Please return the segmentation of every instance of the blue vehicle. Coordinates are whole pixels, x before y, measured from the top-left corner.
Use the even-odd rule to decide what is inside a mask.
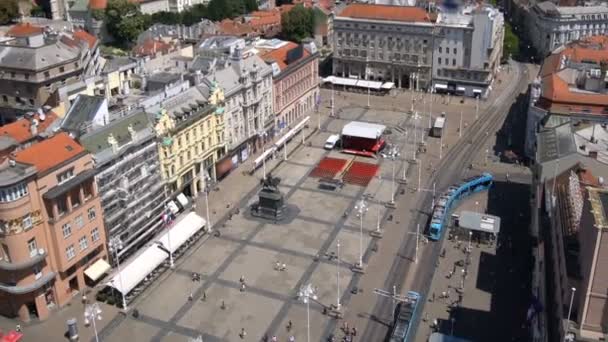
[[[395,317],[393,327],[391,333],[390,342],[406,342],[414,338],[410,332],[412,329],[412,325],[415,320],[416,315],[420,298],[420,294],[413,291],[408,291],[406,301],[399,303],[395,310]]]
[[[440,196],[435,205],[429,227],[429,238],[436,241],[440,239],[442,235],[443,228],[453,205],[462,198],[471,194],[486,190],[492,185],[493,177],[490,173],[484,173],[479,176],[472,177],[467,179],[457,186],[450,186],[447,191]]]

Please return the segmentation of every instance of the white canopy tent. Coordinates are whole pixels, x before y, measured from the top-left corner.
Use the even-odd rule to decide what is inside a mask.
[[[171,246],[169,246],[169,232],[165,231],[162,236],[149,245],[138,255],[125,265],[122,265],[120,273],[115,273],[105,285],[112,287],[124,295],[128,294],[153,271],[165,261],[169,257],[168,253],[157,246],[158,242],[173,253],[198,231],[206,225],[206,221],[195,213],[191,212],[174,224],[170,231]]]
[[[386,126],[382,125],[363,122],[359,122],[353,121],[345,125],[342,130],[342,136],[348,136],[357,137],[369,139],[377,139],[382,135],[386,128]]]

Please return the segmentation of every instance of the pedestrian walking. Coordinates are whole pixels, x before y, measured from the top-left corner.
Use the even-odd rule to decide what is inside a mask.
[[[289,320],[287,326],[288,333],[290,331],[291,331],[293,325],[291,320]]]
[[[295,338],[293,335],[289,337],[289,342],[295,342]]]
[[[225,310],[226,308],[226,306],[224,300],[222,300],[221,307],[222,310]]]
[[[352,336],[357,336],[357,331],[356,327],[353,327],[352,330]]]
[[[240,288],[240,292],[244,292],[246,288],[246,287],[245,283],[242,283]]]
[[[193,301],[193,295],[191,292],[188,297],[188,301]]]
[[[277,336],[273,336],[271,340],[273,342],[277,342],[278,341]]]
[[[239,283],[244,283],[245,281],[244,275],[242,275],[239,280],[241,282]]]
[[[206,293],[207,292],[203,291],[202,298],[203,301],[206,301]]]
[[[246,337],[246,333],[245,328],[242,328],[240,334],[241,339],[244,339]]]

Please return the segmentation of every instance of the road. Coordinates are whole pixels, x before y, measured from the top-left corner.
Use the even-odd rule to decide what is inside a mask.
[[[439,193],[452,184],[460,181],[464,172],[489,139],[493,135],[499,130],[517,96],[526,88],[524,65],[512,62],[513,69],[517,76],[508,89],[499,96],[493,105],[487,109],[487,114],[481,119],[473,123],[465,135],[451,148],[427,182],[425,188],[429,188],[435,183]],[[420,257],[423,266],[417,269],[411,289],[419,292],[423,295],[422,303],[426,302],[426,292],[430,285],[441,245],[437,243],[424,250]],[[412,264],[408,259],[396,258],[393,262],[387,277],[384,282],[384,288],[391,288],[395,284],[403,284]],[[416,231],[416,226],[426,227],[428,220],[428,214],[424,208],[429,208],[432,200],[432,192],[420,192],[415,218],[410,221],[408,232]],[[386,327],[372,320],[367,325],[361,337],[360,341],[382,341],[386,335]],[[391,299],[379,297],[373,310],[373,316],[377,318],[391,316]],[[406,254],[415,248],[416,239],[414,235],[409,234],[403,241],[399,253]],[[413,324],[414,328],[418,325],[419,321]]]

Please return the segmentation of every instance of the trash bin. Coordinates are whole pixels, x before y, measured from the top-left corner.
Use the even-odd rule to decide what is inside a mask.
[[[68,339],[71,341],[78,341],[79,339],[77,321],[75,318],[67,319]]]

